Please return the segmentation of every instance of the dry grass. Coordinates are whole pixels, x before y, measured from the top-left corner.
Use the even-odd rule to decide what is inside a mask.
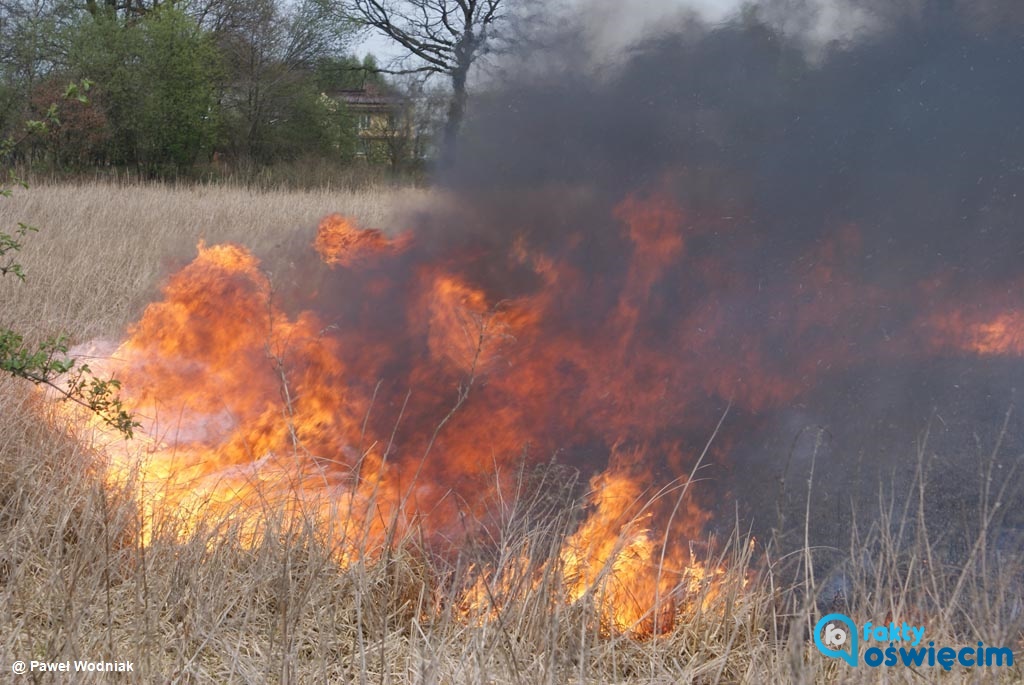
[[[727,578],[717,595],[684,607],[670,634],[646,641],[606,632],[598,619],[599,588],[571,607],[558,600],[563,590],[552,572],[561,542],[572,531],[574,503],[517,506],[491,551],[497,564],[489,595],[501,597],[500,610],[487,622],[460,619],[454,590],[472,580],[463,559],[440,558],[414,539],[399,539],[383,559],[342,568],[336,563],[322,523],[301,520],[251,548],[232,542],[230,531],[212,530],[184,542],[159,538],[146,548],[138,544],[140,523],[129,493],[104,488],[86,449],[38,418],[36,398],[21,385],[2,379],[0,390],[0,662],[4,679],[14,659],[101,659],[134,661],[136,674],[121,676],[23,676],[30,682],[319,683],[904,682],[1021,682],[1022,668],[963,669],[852,668],[819,656],[807,636],[821,610],[832,608],[877,624],[890,617],[925,625],[935,645],[1010,645],[1019,651],[1023,616],[1018,558],[997,545],[998,511],[1011,479],[991,477],[1003,460],[999,448],[983,456],[982,503],[976,517],[962,523],[977,544],[952,557],[939,553],[950,530],[930,530],[923,514],[930,487],[923,455],[912,491],[882,494],[873,512],[861,513],[848,550],[781,549],[738,533],[716,545]],[[130,188],[96,185],[38,187],[0,204],[0,224],[26,221],[44,228],[24,252],[28,284],[0,283],[0,322],[44,333],[67,330],[78,340],[118,335],[153,294],[169,267],[192,256],[196,239],[239,241],[268,253],[292,240],[308,240],[319,217],[336,210],[373,225],[387,224],[408,209],[434,200],[427,191],[275,192],[257,194],[224,188]],[[512,584],[526,549],[541,582]],[[816,560],[843,557],[827,576]]]
[[[400,225],[403,212],[432,201],[432,193],[416,188],[396,189],[288,191],[257,191],[221,185],[199,186],[127,186],[111,184],[35,186],[0,203],[0,227],[9,230],[20,221],[39,227],[20,260],[31,277],[23,284],[0,281],[0,321],[18,321],[20,326],[71,332],[79,341],[119,333],[156,293],[161,278],[175,267],[195,257],[196,241],[240,243],[271,259],[297,240],[312,242],[318,220],[333,211],[348,215],[368,226]]]

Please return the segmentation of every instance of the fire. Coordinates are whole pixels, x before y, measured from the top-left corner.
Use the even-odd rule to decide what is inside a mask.
[[[359,433],[359,408],[344,395],[345,373],[335,341],[325,335],[324,326],[310,311],[292,319],[275,307],[256,258],[238,246],[200,246],[195,260],[167,282],[162,301],[150,305],[111,358],[110,370],[136,389],[129,395],[132,408],[143,424],[137,442],[123,443],[108,435],[102,444],[109,461],[109,475],[114,483],[137,482],[150,536],[153,526],[171,525],[184,536],[210,517],[240,521],[246,537],[258,534],[258,508],[272,501],[291,502],[295,494],[339,487],[345,480],[342,472],[323,468],[323,460],[354,465],[359,457],[352,452]],[[294,485],[304,480],[318,483],[312,490]],[[299,445],[310,458],[296,458]]]
[[[856,226],[843,227],[834,240],[800,253],[771,280],[748,269],[749,255],[765,247],[758,238],[689,214],[666,192],[628,194],[611,211],[612,232],[593,238],[582,228],[557,237],[516,236],[502,244],[466,239],[436,246],[414,232],[391,237],[333,214],[322,221],[303,266],[311,286],[281,293],[251,252],[237,245],[199,246],[196,260],[172,276],[105,365],[123,381],[127,404],[142,422],[136,441],[126,443],[92,421],[93,441],[107,461],[110,482],[135,486],[148,541],[160,534],[182,539],[216,525],[250,543],[267,534],[268,512],[328,524],[340,564],[375,555],[406,532],[447,541],[493,533],[509,505],[518,472],[558,454],[590,477],[585,517],[567,536],[557,558],[561,591],[566,604],[593,603],[606,630],[648,635],[671,630],[678,610],[711,597],[720,569],[692,555],[689,542],[703,538],[713,514],[690,476],[716,417],[727,404],[749,420],[807,394],[819,377],[871,357],[898,358],[921,346],[987,355],[1024,355],[1024,318],[1012,298],[991,318],[937,310],[898,328],[893,315],[911,295],[860,282],[857,268],[864,249]],[[460,601],[465,617],[489,617],[512,586],[541,583],[525,552],[500,569],[479,565],[477,579]],[[719,461],[727,449],[713,444],[708,460]],[[850,345],[855,332],[871,344]]]
[[[654,502],[644,501],[645,493],[640,490],[640,480],[617,470],[600,474],[592,480],[591,514],[569,539],[561,555],[570,602],[577,602],[589,594],[593,595],[606,626],[616,631],[648,635],[672,630],[677,600],[688,601],[699,593],[707,571],[700,561],[684,558],[681,548],[664,546],[652,526],[652,512],[647,509]],[[687,520],[691,526],[705,518],[701,512],[692,512],[696,517]]]
[[[982,355],[1005,355],[1024,356],[1024,313],[1020,312],[1000,314],[993,321],[979,324],[971,334],[972,342],[969,348]]]
[[[314,247],[325,263],[335,266],[353,266],[377,254],[401,247],[401,243],[390,240],[379,229],[361,229],[352,221],[338,214],[334,214],[324,218],[320,223],[314,243]]]
[[[933,320],[932,325],[941,335],[938,339],[943,347],[951,347],[983,356],[1003,356],[1024,357],[1024,312],[1018,311],[1004,312],[987,318],[983,315],[971,315],[964,311],[954,311],[953,313],[942,315]]]

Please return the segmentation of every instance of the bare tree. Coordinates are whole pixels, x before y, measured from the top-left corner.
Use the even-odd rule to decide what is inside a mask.
[[[401,70],[397,73],[429,72],[444,75],[450,79],[452,89],[444,130],[442,149],[443,160],[450,162],[454,159],[456,141],[465,113],[467,98],[467,81],[470,69],[481,56],[487,53],[497,38],[496,28],[506,17],[506,0],[352,0],[355,18],[402,46],[413,59],[423,62],[422,66]]]

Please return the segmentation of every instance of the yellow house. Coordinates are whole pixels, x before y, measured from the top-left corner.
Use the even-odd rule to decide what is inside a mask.
[[[363,88],[337,91],[330,95],[343,103],[355,121],[356,131],[359,140],[356,152],[357,157],[374,161],[391,161],[394,165],[399,160],[410,156],[414,147],[412,143],[413,133],[410,113],[411,105],[407,99],[384,92],[375,84],[366,84]]]

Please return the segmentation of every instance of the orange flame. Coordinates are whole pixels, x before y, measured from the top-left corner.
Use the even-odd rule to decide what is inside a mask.
[[[389,240],[379,229],[361,229],[349,219],[335,213],[321,220],[313,246],[325,263],[335,266],[351,267],[373,256],[401,247],[401,242]]]
[[[930,324],[940,335],[935,344],[938,347],[949,347],[983,356],[1001,356],[1024,357],[1024,312],[1018,311],[1003,312],[987,318],[983,315],[973,315],[961,310],[937,316]]]
[[[136,441],[126,444],[92,421],[112,482],[136,484],[148,541],[160,533],[183,538],[212,525],[228,526],[247,543],[267,534],[268,510],[329,524],[341,564],[368,555],[413,528],[447,538],[494,527],[520,465],[564,449],[608,468],[592,468],[586,518],[567,537],[558,557],[560,583],[568,604],[592,603],[607,630],[649,635],[672,629],[675,612],[713,584],[721,571],[692,556],[688,543],[701,537],[710,518],[686,482],[696,448],[680,436],[707,428],[709,396],[753,413],[788,403],[810,388],[816,373],[853,364],[866,355],[909,355],[924,337],[935,351],[952,348],[981,355],[1024,355],[1024,317],[1012,305],[988,318],[948,312],[932,313],[871,350],[855,349],[831,332],[837,320],[883,330],[879,304],[900,298],[858,282],[848,265],[862,250],[856,227],[845,227],[834,241],[810,250],[773,284],[752,277],[727,252],[707,250],[708,241],[727,229],[691,219],[667,194],[629,195],[616,208],[615,272],[597,278],[585,269],[587,242],[582,233],[570,234],[557,250],[542,249],[522,238],[481,269],[478,248],[462,246],[436,256],[407,236],[392,238],[333,214],[321,222],[313,245],[326,267],[316,266],[338,301],[311,303],[318,311],[285,312],[253,255],[239,245],[199,246],[196,259],[170,279],[106,364],[123,381],[128,405],[143,421]],[[461,602],[467,617],[487,617],[512,583],[536,583],[525,555],[500,569],[484,568]],[[502,298],[486,283],[492,266],[533,284]],[[767,313],[754,336],[745,335],[747,309],[729,307],[730,300],[750,302]],[[800,339],[797,353],[778,353],[779,340]],[[722,296],[687,299],[687,288]],[[653,463],[672,484],[660,491]]]

